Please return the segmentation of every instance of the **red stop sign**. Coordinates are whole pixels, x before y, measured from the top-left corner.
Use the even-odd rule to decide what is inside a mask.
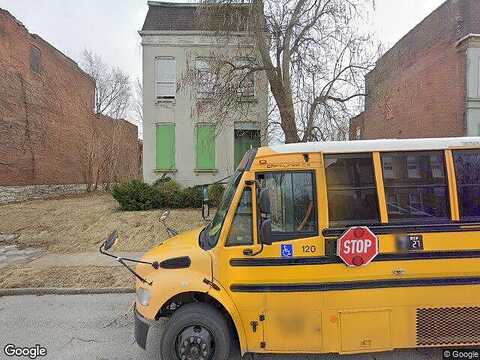
[[[378,255],[378,239],[374,233],[367,227],[352,227],[343,234],[337,241],[337,255],[349,266],[355,267],[367,265],[369,263]]]

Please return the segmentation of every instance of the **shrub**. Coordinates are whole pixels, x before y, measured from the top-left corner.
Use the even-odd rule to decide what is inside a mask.
[[[161,179],[152,186],[136,180],[126,183],[115,185],[111,191],[112,195],[118,202],[122,210],[131,211],[136,211],[165,208],[179,209],[184,208],[201,208],[203,203],[203,193],[202,188],[198,186],[182,189],[178,183],[171,179]],[[209,195],[212,206],[217,206],[222,196],[223,190],[222,186],[215,185],[209,189]]]
[[[162,199],[150,185],[134,179],[133,181],[126,183],[115,185],[112,190],[112,195],[119,204],[122,210],[133,211],[148,210],[162,206]]]
[[[187,188],[183,190],[184,202],[186,207],[195,208],[201,208],[203,204],[203,194],[202,189],[200,186],[197,186],[193,187]]]
[[[180,185],[175,181],[171,179],[170,179],[159,182],[158,180],[154,188],[163,195],[164,203],[165,207],[177,209],[186,207],[182,190]]]
[[[217,183],[210,185],[210,186],[208,190],[209,202],[210,200],[210,205],[214,207],[218,207],[220,204],[224,192],[224,188],[222,184]]]
[[[172,179],[170,177],[166,176],[167,177],[163,177],[155,181],[153,184],[154,187],[158,187],[163,185],[165,183],[172,181]]]

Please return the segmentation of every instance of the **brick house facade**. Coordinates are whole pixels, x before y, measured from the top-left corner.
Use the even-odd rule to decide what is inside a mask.
[[[379,59],[374,70],[366,76],[366,92],[365,111],[350,121],[350,139],[442,137],[459,136],[480,136],[480,88],[479,84],[480,46],[480,0],[448,0],[413,29]]]
[[[123,120],[116,120],[94,114],[95,81],[79,68],[75,62],[63,54],[39,36],[31,33],[6,10],[0,8],[0,186],[15,186],[57,184],[84,184],[97,180],[102,183],[107,176],[114,180],[123,180],[138,177],[140,166],[138,131],[136,126]]]

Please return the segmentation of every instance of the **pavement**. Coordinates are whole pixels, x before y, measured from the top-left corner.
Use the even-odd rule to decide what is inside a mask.
[[[31,248],[19,249],[16,245],[10,244],[2,244],[0,241],[0,268],[11,265],[16,265],[27,264],[36,268],[46,268],[54,266],[120,266],[121,264],[114,259],[101,254],[97,251],[68,254],[49,253],[43,250],[35,248]],[[119,252],[114,254],[121,257],[137,259],[143,257],[145,252]]]
[[[134,342],[133,333],[133,321],[131,306],[134,299],[134,294],[106,294],[104,295],[56,295],[0,297],[0,359],[18,359],[5,357],[3,349],[7,343],[22,347],[40,345],[47,349],[47,355],[36,359],[87,359],[110,359],[134,359],[147,360],[160,359],[158,352],[158,340],[162,330],[161,326],[149,332],[148,351],[141,350]],[[268,360],[384,360],[434,360],[442,358],[439,350],[420,349],[361,355],[342,356],[336,355],[294,355],[290,356],[280,355],[248,355],[243,359]],[[238,353],[232,355],[231,360],[240,360]]]

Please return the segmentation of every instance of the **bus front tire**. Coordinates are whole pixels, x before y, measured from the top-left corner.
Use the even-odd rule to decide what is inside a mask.
[[[161,355],[163,360],[182,360],[190,358],[193,359],[216,360],[227,360],[230,354],[231,338],[231,332],[224,316],[214,307],[208,304],[200,303],[186,304],[175,312],[167,323],[161,339]]]

